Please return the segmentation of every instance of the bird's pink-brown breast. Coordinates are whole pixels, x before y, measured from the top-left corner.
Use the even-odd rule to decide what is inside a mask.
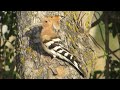
[[[60,28],[60,16],[48,16],[50,17],[45,17],[43,21],[42,22],[42,26],[43,28],[40,34],[41,38],[44,43],[45,40],[49,40],[48,41],[53,38],[58,37],[58,36],[54,30],[54,29],[59,30]]]

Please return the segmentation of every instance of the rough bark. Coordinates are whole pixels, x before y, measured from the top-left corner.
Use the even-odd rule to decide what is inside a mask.
[[[19,37],[19,46],[20,44],[18,51],[19,51],[17,57],[17,69],[20,75],[20,78],[31,79],[80,79],[79,73],[69,64],[61,60],[56,58],[52,58],[52,57],[45,53],[40,44],[39,37],[38,28],[35,28],[29,29],[35,25],[41,25],[41,21],[43,17],[44,18],[45,15],[62,15],[63,17],[64,13],[61,11],[62,12],[52,11],[31,11],[22,11],[17,13],[18,17],[18,21]],[[85,34],[81,34],[78,39],[81,40],[82,40],[82,44],[84,45],[82,49],[78,47],[77,47],[76,54],[74,51],[74,54],[79,55],[82,60],[88,61],[92,61],[94,57],[95,57],[93,51],[91,55],[90,51],[91,52],[92,45],[90,44],[91,42],[89,38]],[[68,45],[68,44],[72,45],[69,43],[66,42],[70,40],[67,37],[66,39],[66,34],[67,32],[65,30],[66,24],[66,20],[64,18],[61,24],[61,30],[60,35],[63,41],[68,49],[71,50]],[[28,35],[27,32],[31,32],[32,33]],[[79,50],[81,53],[80,55],[79,52],[77,52]],[[75,34],[74,36],[76,36]],[[84,47],[85,46],[87,47]]]

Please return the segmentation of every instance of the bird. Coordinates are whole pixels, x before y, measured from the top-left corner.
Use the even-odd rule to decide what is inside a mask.
[[[46,53],[47,52],[50,56],[51,54],[54,58],[58,58],[67,62],[73,66],[79,73],[81,77],[81,78],[85,78],[85,73],[82,68],[79,61],[77,59],[73,54],[71,54],[69,50],[67,50],[62,42],[62,39],[61,41],[60,37],[57,32],[59,32],[60,28],[60,23],[61,17],[58,15],[54,16],[48,16],[44,17],[44,19],[42,21],[42,29],[40,33],[40,40],[42,47]]]

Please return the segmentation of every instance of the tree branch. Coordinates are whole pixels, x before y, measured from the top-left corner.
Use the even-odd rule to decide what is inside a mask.
[[[106,58],[106,64],[105,69],[106,67],[105,78],[108,79],[109,79],[109,35],[108,22],[108,16],[106,11],[105,14],[105,18],[104,16],[105,24],[104,22],[105,26],[105,50],[107,55]]]
[[[104,12],[100,17],[100,18],[95,21],[95,22],[91,24],[91,28],[95,26],[101,22],[99,21],[102,21],[104,16]],[[94,15],[95,17],[95,12]]]

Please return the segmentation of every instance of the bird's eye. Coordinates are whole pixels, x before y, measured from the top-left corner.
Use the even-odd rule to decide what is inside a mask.
[[[48,22],[46,21],[45,21],[46,23]]]

